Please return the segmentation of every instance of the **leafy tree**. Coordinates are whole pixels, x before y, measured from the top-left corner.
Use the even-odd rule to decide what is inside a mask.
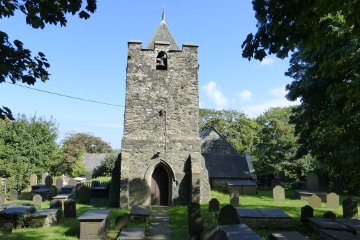
[[[10,183],[9,186],[21,190],[29,184],[29,178],[32,173],[35,173],[39,176],[45,172],[49,172],[51,174],[56,174],[57,167],[61,160],[61,151],[56,142],[58,134],[57,126],[54,120],[47,121],[41,118],[33,117],[27,118],[23,115],[12,122],[8,119],[2,120],[0,118],[0,176],[8,179]]]
[[[95,175],[98,176],[111,176],[118,156],[115,154],[107,154],[104,159],[104,160],[101,161],[101,163],[100,167],[96,170]]]
[[[329,174],[346,178],[353,185],[360,184],[360,110],[360,69],[359,65],[360,55],[360,14],[359,10],[360,2],[347,0],[343,1],[308,0],[302,1],[254,0],[253,3],[256,14],[258,31],[255,35],[249,34],[243,45],[244,49],[243,56],[249,59],[253,58],[261,60],[268,54],[275,54],[282,59],[291,52],[290,67],[286,74],[295,80],[286,88],[289,90],[288,99],[293,100],[300,98],[302,103],[300,107],[296,109],[296,114],[291,121],[296,124],[296,132],[302,145],[298,152],[299,157],[304,156],[309,152],[317,158],[323,166],[329,169]]]
[[[81,177],[85,176],[86,172],[86,169],[84,165],[82,164],[83,160],[83,153],[81,153],[78,158],[75,162],[75,166],[72,172],[72,176],[77,177]]]
[[[26,15],[26,23],[35,28],[44,28],[46,24],[52,24],[57,25],[58,23],[62,26],[66,26],[67,22],[65,15],[69,13],[73,15],[78,14],[80,18],[88,19],[90,17],[89,13],[94,13],[96,9],[96,0],[87,0],[85,7],[82,0],[53,1],[49,0],[25,0],[21,1],[15,0],[2,0],[0,3],[0,18],[2,18],[14,16],[15,12],[21,12]],[[8,77],[14,84],[18,81],[32,85],[38,80],[44,81],[48,80],[50,75],[46,69],[50,67],[50,65],[42,52],[40,52],[34,57],[29,49],[24,48],[23,43],[17,39],[12,44],[9,40],[8,35],[4,32],[0,31],[0,83],[4,82]],[[10,108],[4,107],[0,109],[0,118],[4,119],[6,115],[10,120],[14,120]]]
[[[87,133],[72,133],[68,134],[62,142],[62,148],[64,155],[63,167],[67,173],[72,173],[73,169],[75,168],[76,162],[79,158],[82,153],[109,153],[113,152],[111,146],[100,138]]]

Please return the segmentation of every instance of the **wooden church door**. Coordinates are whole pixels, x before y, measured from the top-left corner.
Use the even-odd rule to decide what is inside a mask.
[[[158,165],[154,170],[151,181],[151,205],[169,205],[169,176],[167,172],[163,166],[162,165]]]

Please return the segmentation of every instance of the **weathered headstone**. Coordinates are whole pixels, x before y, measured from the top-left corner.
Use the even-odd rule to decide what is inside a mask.
[[[234,207],[238,207],[239,205],[239,192],[237,191],[232,191],[230,194],[230,205],[232,205]]]
[[[49,176],[46,176],[45,180],[45,184],[46,188],[50,188],[52,186],[53,182],[53,177],[52,179],[51,175],[47,175]]]
[[[46,178],[49,174],[46,172],[42,175],[42,184],[45,184],[45,180]]]
[[[284,202],[285,200],[285,193],[284,188],[283,188],[279,185],[278,185],[274,188],[273,189],[273,198],[275,202]]]
[[[233,206],[229,205],[225,205],[221,210],[219,215],[219,219],[220,225],[226,225],[239,224],[240,222],[240,220],[237,211]]]
[[[7,223],[4,223],[3,228],[3,232],[6,234],[11,234],[13,229],[13,224],[9,222],[5,222]]]
[[[33,204],[36,210],[42,209],[41,208],[42,203],[42,199],[41,195],[37,194],[36,193],[33,197]]]
[[[57,208],[62,209],[62,201],[58,199],[53,199],[55,200],[51,200],[50,203],[50,208],[52,209]]]
[[[327,208],[336,209],[340,208],[339,207],[339,195],[335,194],[337,193],[332,192],[332,193],[327,194],[326,198],[327,200]]]
[[[83,185],[79,188],[78,194],[79,198],[79,203],[84,204],[90,203],[91,195],[90,196],[91,191],[90,190],[87,186]]]
[[[115,220],[115,224],[114,229],[116,232],[121,232],[122,230],[123,229],[127,227],[129,221],[129,217],[127,216],[117,216]]]
[[[320,208],[322,207],[321,202],[321,198],[317,195],[316,194],[312,195],[309,199],[309,205],[313,208]]]
[[[351,198],[347,199],[342,202],[343,210],[343,218],[350,219],[358,219],[358,208],[357,201]]]
[[[308,174],[308,175],[306,179],[307,185],[307,190],[312,191],[318,191],[319,189],[319,178],[317,174],[315,173],[312,173]]]
[[[87,182],[91,181],[92,177],[92,174],[90,172],[86,172],[85,175],[86,180]]]
[[[190,202],[187,206],[188,213],[188,217],[194,214],[200,215],[200,204],[195,202]]]
[[[11,189],[10,192],[10,201],[14,201],[19,200],[19,196],[18,192],[14,189]]]
[[[203,231],[203,220],[200,214],[193,214],[189,216],[188,220],[188,224],[190,239],[198,240],[200,239],[200,235]]]
[[[35,186],[33,185],[37,185],[38,179],[37,175],[34,173],[30,175],[30,187]]]
[[[226,236],[225,232],[224,232],[219,228],[221,227],[215,226],[210,226],[202,232],[200,238],[202,240],[227,240],[228,238]]]
[[[77,185],[76,184],[74,178],[70,178],[70,181],[69,179],[68,185],[73,186]]]
[[[332,212],[331,211],[327,211],[327,212],[323,214],[323,218],[330,219],[336,219],[336,215]]]
[[[56,179],[56,187],[59,192],[63,186],[63,179],[60,177]]]
[[[216,198],[212,198],[209,202],[209,212],[215,211],[219,211],[219,202]]]
[[[57,190],[56,186],[50,186],[48,194],[48,199],[51,200],[52,200],[53,197],[56,196],[58,191]]]
[[[76,217],[76,201],[72,199],[67,199],[69,200],[64,201],[64,217],[67,218],[72,218]]]
[[[6,200],[6,198],[4,194],[0,194],[0,205],[1,205],[5,204]]]
[[[307,221],[306,220],[306,218],[313,218],[313,208],[311,206],[307,205],[301,208],[301,222]]]

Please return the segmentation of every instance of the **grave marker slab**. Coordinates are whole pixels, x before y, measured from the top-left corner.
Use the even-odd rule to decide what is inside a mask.
[[[87,204],[90,203],[91,197],[91,193],[90,188],[84,185],[82,185],[79,189],[78,193],[79,199],[79,203],[83,204]]]
[[[219,202],[216,198],[212,198],[209,202],[209,212],[215,211],[219,211]]]
[[[63,179],[60,177],[56,179],[56,187],[58,191],[61,191],[61,189],[63,186]]]
[[[357,201],[351,198],[347,199],[342,202],[343,210],[343,218],[350,219],[358,219],[358,208]]]
[[[10,201],[14,201],[19,200],[19,196],[18,192],[14,189],[11,189],[10,192]]]
[[[126,228],[120,233],[117,239],[120,240],[140,240],[145,239],[145,229],[143,228]]]
[[[312,191],[319,191],[319,179],[318,175],[314,173],[310,173],[306,178],[307,186],[307,190]]]
[[[240,222],[237,211],[233,206],[229,205],[225,205],[221,210],[219,215],[219,219],[220,225],[226,225],[239,224]]]
[[[332,230],[326,229],[320,229],[320,235],[323,239],[340,240],[360,240],[360,238],[353,234],[349,232],[343,231]]]
[[[276,233],[272,233],[271,235],[271,239],[276,240],[308,240],[308,238],[307,238],[298,232],[278,232]]]
[[[37,185],[38,178],[36,174],[34,173],[30,175],[30,187]]]
[[[68,181],[68,185],[73,186],[77,185],[75,183],[75,182],[74,178],[70,178],[69,183]]]
[[[62,213],[61,209],[55,208],[57,209],[44,209],[37,211],[31,215],[31,218],[29,222],[29,226],[35,228],[43,227],[47,227],[55,225],[60,220]]]
[[[51,175],[47,175],[49,176],[46,176],[45,180],[45,184],[46,188],[50,188],[52,186],[53,182],[53,177],[52,179]]]
[[[42,184],[45,184],[45,180],[46,178],[49,174],[46,172],[42,175]]]
[[[284,202],[285,200],[285,193],[284,188],[283,188],[279,185],[277,185],[277,187],[276,185],[274,189],[273,187],[273,196],[274,202]]]
[[[337,195],[337,194],[333,192],[326,195],[328,196],[326,197],[327,201],[327,208],[336,209],[340,208],[339,207],[339,195]]]
[[[301,208],[301,222],[307,221],[307,218],[313,218],[313,208],[311,206],[307,205]]]
[[[239,205],[239,192],[237,191],[232,191],[230,194],[230,205],[232,205],[234,207],[238,207]]]
[[[42,209],[41,208],[42,203],[42,199],[41,195],[37,194],[36,193],[33,197],[33,204],[36,210]]]
[[[222,231],[220,227],[216,226],[210,226],[201,233],[200,238],[202,240],[227,240],[227,238],[225,232]]]
[[[226,225],[220,226],[221,230],[224,231],[228,240],[240,240],[238,239],[245,240],[263,240],[263,238],[261,237],[245,224],[236,224],[234,225]]]
[[[50,208],[53,209],[57,209],[55,208],[62,209],[62,201],[57,199],[53,199],[55,200],[51,200],[50,203]]]
[[[76,201],[72,199],[67,199],[69,200],[64,201],[64,217],[67,218],[72,218],[76,217]]]
[[[146,222],[150,214],[150,211],[148,206],[140,206],[134,205],[131,207],[130,214],[130,221],[133,222],[141,223]]]
[[[322,208],[321,201],[320,197],[316,195],[312,195],[309,199],[309,205],[313,208],[321,208],[321,206]]]
[[[89,210],[78,218],[80,222],[80,239],[107,239],[107,235],[110,225],[110,214],[111,210]]]

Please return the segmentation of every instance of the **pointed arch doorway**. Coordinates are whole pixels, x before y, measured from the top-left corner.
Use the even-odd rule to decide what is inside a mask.
[[[162,164],[158,164],[155,168],[152,175],[151,182],[151,205],[169,205],[170,191],[170,177],[167,171],[163,165]]]

